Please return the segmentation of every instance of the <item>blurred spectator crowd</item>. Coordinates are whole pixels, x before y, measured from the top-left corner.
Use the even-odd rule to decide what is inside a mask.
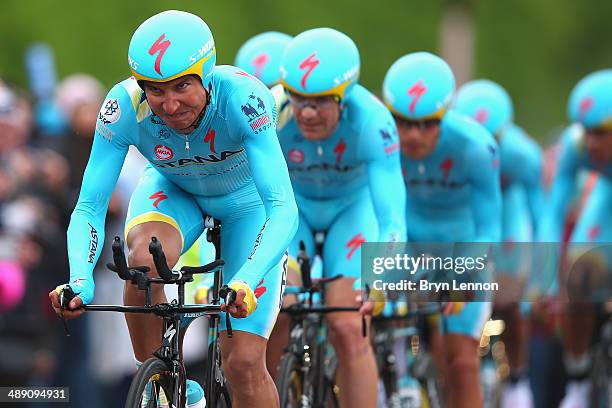
[[[0,78],[0,351],[0,386],[71,386],[71,406],[106,407],[115,405],[104,401],[103,394],[116,395],[115,387],[126,388],[134,365],[123,317],[119,315],[109,318],[98,330],[114,330],[121,350],[113,350],[113,344],[97,344],[95,340],[100,337],[87,318],[69,322],[72,337],[65,337],[62,325],[49,307],[48,291],[66,280],[69,272],[66,245],[66,234],[71,212],[77,200],[83,173],[87,164],[94,134],[96,119],[106,91],[98,80],[87,74],[75,74],[64,79],[55,88],[51,105],[47,100],[45,111],[40,111],[40,101],[12,83]],[[140,174],[132,167],[130,172],[124,171],[110,205],[107,217],[107,236],[121,233],[130,193]],[[107,293],[107,303],[122,303],[122,281],[96,278],[102,299]],[[142,161],[131,152],[126,164],[142,168]],[[96,273],[100,274],[108,257],[102,255]],[[125,368],[113,366],[105,370],[104,365],[112,365],[119,359]],[[100,352],[90,353],[99,346]]]

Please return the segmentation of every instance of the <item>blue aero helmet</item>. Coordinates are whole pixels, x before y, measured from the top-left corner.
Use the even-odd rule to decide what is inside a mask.
[[[392,64],[385,76],[383,84],[383,99],[385,103],[393,113],[406,119],[414,120],[441,119],[445,114],[453,94],[455,87],[454,75],[450,67],[442,58],[427,52],[415,52],[402,57]]]
[[[128,61],[132,75],[139,81],[166,82],[182,76],[193,74],[200,77],[205,88],[209,86],[216,60],[216,51],[213,36],[207,24],[199,17],[193,14],[181,11],[169,10],[155,15],[149,18],[138,27],[131,38],[128,51]]]
[[[360,56],[356,45],[348,36],[336,30],[329,28],[317,28],[303,32],[292,39],[286,49],[281,62],[281,83],[286,90],[307,97],[334,96],[341,101],[347,97],[358,80],[360,69]]]
[[[280,65],[283,54],[288,44],[292,37],[284,33],[271,31],[262,33],[255,36],[246,41],[239,49],[235,59],[235,65],[245,71],[261,80],[266,86],[270,87],[276,84],[280,81]]]
[[[491,134],[495,135],[513,120],[513,106],[511,98],[503,87],[492,81],[483,79],[471,81],[461,86],[457,92],[453,104],[453,108],[458,111],[466,115],[471,117],[484,126]]]
[[[568,105],[568,115],[570,120],[581,124],[587,129],[595,129],[612,130],[612,68],[594,72],[588,75],[578,82],[570,94]]]

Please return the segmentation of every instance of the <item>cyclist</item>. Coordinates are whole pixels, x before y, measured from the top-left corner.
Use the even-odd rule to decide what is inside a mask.
[[[129,145],[135,145],[150,163],[131,198],[125,229],[130,265],[147,265],[157,274],[147,247],[151,237],[156,236],[163,245],[169,265],[174,265],[182,252],[186,251],[203,231],[204,213],[222,220],[222,255],[225,260],[225,278],[238,293],[236,303],[228,308],[233,317],[249,317],[234,321],[234,337],[229,340],[224,336],[221,344],[224,369],[231,386],[236,406],[268,407],[278,405],[278,397],[272,380],[266,372],[264,358],[267,340],[279,309],[287,247],[297,227],[297,210],[287,170],[276,135],[274,100],[265,85],[243,71],[231,66],[215,66],[216,52],[213,37],[205,22],[193,14],[172,10],[154,15],[141,24],[133,34],[128,51],[129,66],[133,76],[112,87],[99,113],[90,160],[84,175],[81,192],[68,229],[70,284],[80,295],[71,302],[65,315],[70,318],[81,314],[80,305],[90,303],[94,294],[92,271],[103,244],[104,215]],[[158,347],[161,320],[147,316],[127,316],[127,321],[136,359],[142,362]],[[144,305],[144,293],[127,282],[124,294],[125,305]],[[166,302],[163,287],[153,286],[153,303]],[[49,293],[55,311],[60,308],[56,291]],[[188,394],[198,394],[197,383],[189,381]]]
[[[612,200],[612,187],[609,182],[612,175],[612,68],[589,74],[574,87],[568,100],[568,116],[572,124],[564,132],[562,136],[557,172],[554,178],[550,200],[550,208],[544,215],[539,232],[540,240],[546,242],[560,242],[562,238],[563,224],[576,189],[577,176],[580,170],[589,170],[597,172],[599,176],[578,219],[571,236],[570,252],[580,249],[580,244],[607,243],[612,242],[612,229],[610,207]],[[567,315],[564,332],[564,363],[569,380],[561,407],[588,407],[589,389],[588,375],[591,366],[590,345],[595,322],[595,310],[587,302],[578,304],[570,300],[566,311]]]
[[[402,168],[406,185],[408,218],[407,238],[409,242],[498,242],[501,237],[501,202],[497,144],[491,135],[481,126],[470,118],[459,113],[447,110],[454,91],[455,81],[452,71],[444,60],[428,52],[417,52],[400,57],[389,69],[383,82],[383,99],[395,117],[402,150]],[[459,313],[446,317],[446,329],[441,339],[444,349],[433,350],[437,356],[437,365],[446,386],[448,407],[477,407],[483,404],[479,381],[479,361],[477,353],[482,328],[490,313],[490,302],[471,302],[464,305]]]
[[[522,129],[513,123],[513,108],[511,99],[506,90],[497,83],[487,80],[475,80],[463,85],[458,91],[453,104],[454,109],[471,117],[483,125],[496,139],[499,145],[503,216],[502,221],[502,240],[504,244],[497,250],[496,265],[499,280],[505,288],[518,288],[505,295],[505,300],[495,304],[495,308],[503,315],[506,326],[503,336],[510,367],[509,382],[502,397],[502,407],[533,407],[533,399],[529,383],[524,376],[528,342],[527,303],[521,304],[523,290],[521,286],[527,282],[526,269],[529,265],[521,261],[529,258],[529,248],[525,243],[533,241],[533,230],[539,217],[542,200],[541,177],[541,150],[537,144],[530,139]]]
[[[271,31],[258,34],[245,42],[240,48],[235,58],[235,65],[261,80],[266,86],[271,87],[279,83],[280,79],[280,71],[279,69],[284,50],[292,37],[284,33]]]
[[[390,242],[403,241],[405,237],[405,195],[402,185],[398,140],[393,120],[387,109],[368,90],[357,84],[360,67],[360,57],[356,45],[347,35],[330,28],[315,28],[299,34],[288,45],[281,63],[281,81],[288,102],[279,104],[291,115],[284,124],[279,124],[279,139],[286,158],[299,209],[299,228],[290,247],[290,256],[297,257],[300,240],[305,242],[308,253],[314,254],[314,232],[326,231],[326,238],[323,249],[323,272],[327,277],[341,274],[345,277],[330,284],[326,292],[326,306],[357,306],[353,284],[360,275],[360,247],[365,242]],[[371,345],[361,332],[361,315],[357,313],[334,313],[327,316],[331,342],[335,349],[339,366],[337,376],[340,405],[346,407],[371,407],[376,405],[377,385],[377,370]]]

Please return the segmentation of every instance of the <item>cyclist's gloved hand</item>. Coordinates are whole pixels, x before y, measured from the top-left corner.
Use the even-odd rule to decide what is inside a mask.
[[[359,312],[363,315],[376,316],[381,314],[385,307],[386,301],[386,296],[385,292],[371,288],[367,300],[366,298],[364,302],[363,296],[361,292],[361,279],[357,279],[353,285],[353,289],[358,292],[356,299],[357,302],[363,302]]]
[[[243,318],[248,316],[256,310],[257,306],[257,299],[253,291],[245,282],[239,280],[231,281],[228,286],[235,291],[236,291],[237,295],[234,303],[229,306],[229,309],[224,303],[222,307],[223,312],[227,310],[234,318]]]
[[[462,313],[461,312],[465,306],[466,302],[460,301],[451,301],[446,303],[443,309],[443,313],[446,315],[456,315],[460,313]]]
[[[82,304],[86,305],[91,303],[93,299],[94,295],[94,291],[95,285],[93,281],[94,280],[90,280],[82,278],[78,278],[73,280],[73,281],[69,283],[73,290],[76,295],[82,299]]]
[[[85,310],[81,308],[84,303],[79,293],[75,290],[76,296],[67,304],[69,305],[64,305],[64,310],[63,314],[65,319],[70,319],[75,318],[83,314]],[[61,312],[60,296],[62,291],[68,284],[63,284],[58,286],[48,294],[52,306],[57,315],[60,316]]]
[[[297,261],[294,257],[290,256],[288,258],[287,270],[288,268],[288,273],[293,273],[299,275],[297,276],[301,276],[300,267]]]

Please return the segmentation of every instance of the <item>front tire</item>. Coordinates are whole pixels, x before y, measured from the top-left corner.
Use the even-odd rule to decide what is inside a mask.
[[[167,401],[171,402],[173,398],[174,380],[170,371],[164,362],[156,358],[150,358],[144,362],[137,372],[130,386],[125,406],[125,408],[158,408],[158,401]]]
[[[301,371],[299,365],[297,357],[292,353],[286,353],[281,359],[278,372],[276,378],[276,386],[278,391],[281,408],[296,408],[302,406],[301,402],[301,398],[303,398],[302,381]]]

